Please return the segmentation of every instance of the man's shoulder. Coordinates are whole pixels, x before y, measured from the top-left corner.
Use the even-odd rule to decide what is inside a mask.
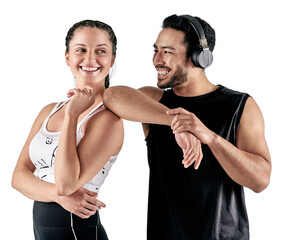
[[[220,92],[219,90],[219,92],[224,95],[228,95],[239,96],[248,95],[247,93],[231,89],[222,85],[219,85]]]

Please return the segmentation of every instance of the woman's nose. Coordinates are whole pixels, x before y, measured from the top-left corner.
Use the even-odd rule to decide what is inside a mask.
[[[90,53],[88,52],[85,58],[88,63],[91,63],[96,61],[96,57],[94,53]]]

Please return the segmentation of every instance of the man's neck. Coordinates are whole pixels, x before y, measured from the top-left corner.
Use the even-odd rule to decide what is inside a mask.
[[[175,94],[179,96],[188,97],[193,97],[202,95],[215,91],[218,87],[218,86],[211,83],[206,77],[204,73],[199,75],[198,75],[195,77],[189,77],[189,79],[184,83],[180,85],[173,88]]]

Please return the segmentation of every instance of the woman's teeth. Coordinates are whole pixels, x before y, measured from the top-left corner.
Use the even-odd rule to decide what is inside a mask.
[[[81,70],[88,71],[96,71],[100,68],[94,67],[82,67],[84,66],[80,67],[83,69]]]

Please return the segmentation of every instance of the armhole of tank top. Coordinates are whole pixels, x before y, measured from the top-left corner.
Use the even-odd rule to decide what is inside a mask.
[[[146,142],[147,144],[149,140],[151,135],[151,131],[153,131],[151,128],[152,124],[147,124],[149,129],[148,128],[148,133],[146,137],[144,139]],[[169,90],[164,90],[162,95],[158,102],[162,104],[163,104],[162,101],[165,95],[173,89],[167,89]]]
[[[239,130],[240,123],[244,110],[246,103],[249,98],[250,97],[252,97],[248,94],[246,93],[242,95],[239,105],[239,109],[238,111],[237,118],[238,122],[235,130],[237,134],[238,128]]]
[[[48,119],[60,109],[64,106],[66,102],[60,102],[56,103],[56,104],[50,113],[47,118],[48,118]]]
[[[47,125],[49,120],[51,116],[57,112],[57,111],[63,107],[63,105],[64,105],[69,101],[64,101],[66,102],[59,102],[55,104],[55,105],[47,117],[44,121],[42,125],[43,128],[46,129],[47,129]]]
[[[80,136],[80,140],[84,135],[82,130],[83,128],[83,127],[88,120],[95,115],[100,112],[106,109],[104,108],[100,109],[98,108],[97,109],[93,109],[93,111],[92,111],[79,123],[77,131]],[[99,107],[100,107],[104,104],[102,104]]]

